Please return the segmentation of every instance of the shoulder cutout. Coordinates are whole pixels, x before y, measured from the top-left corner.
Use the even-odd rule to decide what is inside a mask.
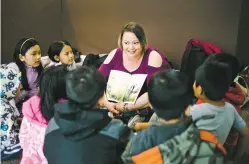
[[[109,64],[113,58],[117,50],[118,49],[115,49],[111,51],[108,55],[104,62],[104,64]]]
[[[160,54],[154,50],[152,51],[151,52],[149,56],[148,65],[154,67],[160,67],[162,64],[162,58]]]

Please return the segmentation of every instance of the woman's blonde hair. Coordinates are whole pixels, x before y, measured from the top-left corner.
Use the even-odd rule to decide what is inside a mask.
[[[140,25],[135,22],[130,22],[124,26],[121,31],[118,39],[118,46],[122,49],[123,49],[122,45],[122,41],[124,33],[125,32],[131,32],[135,34],[139,41],[142,47],[142,51],[144,54],[147,48],[147,39],[145,35],[145,33],[141,25]]]

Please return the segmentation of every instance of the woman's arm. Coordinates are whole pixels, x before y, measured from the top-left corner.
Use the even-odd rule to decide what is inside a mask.
[[[106,77],[108,77],[112,68],[112,66],[111,62],[113,58],[115,55],[117,49],[115,49],[110,52],[105,60],[99,68],[99,71]]]
[[[145,93],[139,97],[135,103],[136,104],[127,104],[126,107],[124,102],[120,102],[115,104],[115,109],[121,112],[130,111],[143,109],[149,107],[150,107],[150,105],[148,97],[148,92]]]
[[[149,107],[149,105],[148,92],[146,92],[138,98],[135,104],[128,104],[125,108],[123,102],[120,102],[116,104],[116,110],[121,111],[119,112],[124,112],[126,110],[130,111],[143,109],[144,108]],[[147,79],[149,80],[153,74],[160,70],[161,67],[163,63],[163,60],[161,56],[158,52],[154,51],[153,50],[150,54],[148,62],[148,71],[147,69],[148,74]]]
[[[115,103],[109,102],[107,98],[105,92],[104,95],[98,100],[97,105],[98,107],[107,108],[110,112],[118,114],[119,112],[119,111],[115,109]]]

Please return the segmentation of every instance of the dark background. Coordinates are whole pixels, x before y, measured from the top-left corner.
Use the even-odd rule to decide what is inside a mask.
[[[106,1],[98,0],[1,0],[1,11],[2,20],[1,24],[2,36],[1,49],[2,63],[11,61],[16,42],[22,37],[34,37],[40,42],[42,50],[42,55],[46,55],[47,50],[49,45],[52,41],[64,39],[69,41],[73,46],[78,47],[82,54],[95,53],[107,53],[117,47],[117,39],[122,26],[130,21],[135,21],[139,23],[143,26],[148,38],[149,44],[163,52],[174,64],[179,65],[184,49],[185,45],[189,39],[196,38],[213,43],[222,48],[225,52],[229,52],[238,56],[243,65],[249,64],[248,50],[249,36],[249,0],[147,0],[110,0]]]

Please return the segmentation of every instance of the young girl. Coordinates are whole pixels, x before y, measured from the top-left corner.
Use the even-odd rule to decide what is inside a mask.
[[[54,104],[63,99],[66,99],[65,82],[65,76],[68,71],[65,65],[61,65],[59,66],[54,66],[50,67],[43,72],[39,80],[39,96],[33,96],[27,101],[23,103],[23,115],[24,115],[21,126],[19,137],[21,146],[23,150],[23,154],[22,158],[21,163],[25,164],[36,163],[43,163],[41,164],[48,163],[43,153],[43,146],[46,128],[49,120],[53,117],[54,113]]]
[[[71,45],[66,41],[56,41],[52,43],[51,43],[48,50],[48,55],[51,61],[52,61],[47,67],[51,66],[52,65],[64,64],[69,65],[69,68],[74,69],[76,68],[76,64],[75,64],[73,51]]]
[[[15,67],[21,72],[22,76],[22,82],[21,80],[22,87],[20,95],[15,98],[15,101],[19,109],[19,111],[21,107],[23,102],[36,94],[37,94],[38,87],[37,89],[37,84],[36,82],[41,73],[43,69],[42,65],[41,64],[41,50],[38,42],[33,38],[22,38],[16,45],[13,56],[14,62],[9,64],[10,66]]]
[[[1,160],[6,160],[11,158],[15,156],[16,155],[20,154],[21,150],[18,137],[19,131],[19,126],[17,123],[17,118],[18,118],[20,114],[15,105],[15,103],[11,103],[10,99],[11,100],[20,93],[21,73],[17,70],[12,68],[7,65],[1,65],[0,72],[0,89],[1,97],[0,101],[1,129]]]

